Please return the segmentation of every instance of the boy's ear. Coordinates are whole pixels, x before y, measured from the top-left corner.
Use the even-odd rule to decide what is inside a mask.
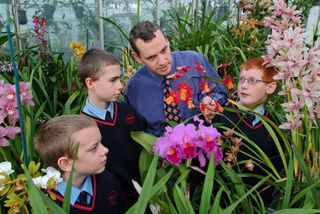
[[[141,59],[137,53],[133,51],[131,53],[132,55],[139,64],[142,64],[143,63]]]
[[[89,77],[88,76],[85,80],[86,88],[87,86],[88,90],[93,90],[94,88],[93,84],[93,80]]]
[[[270,95],[274,93],[277,87],[277,83],[275,82],[270,82],[272,83],[268,83],[267,88],[267,94]]]
[[[71,171],[72,167],[73,159],[70,159],[70,158],[66,156],[64,156],[60,157],[57,161],[57,164],[62,171],[67,172]]]

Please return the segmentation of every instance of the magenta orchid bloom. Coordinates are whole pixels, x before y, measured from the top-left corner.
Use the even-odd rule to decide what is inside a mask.
[[[167,127],[165,132],[162,137],[157,138],[156,142],[153,148],[154,154],[159,153],[159,156],[168,160],[172,164],[177,166],[184,160],[190,160],[194,158],[198,157],[201,167],[205,166],[206,162],[206,158],[210,158],[213,151],[215,154],[215,165],[217,165],[222,158],[222,153],[220,148],[217,144],[217,140],[221,135],[215,128],[211,127],[207,127],[203,125],[204,121],[200,119],[197,116],[193,118],[195,122],[199,123],[198,128],[193,124],[188,124],[186,125],[182,123],[173,128]]]
[[[20,133],[20,127],[9,126],[7,127],[6,128],[7,132],[6,136],[11,139],[14,139],[17,133]]]
[[[179,165],[181,161],[181,153],[180,149],[174,146],[171,146],[167,152],[165,157],[170,163],[175,165]]]
[[[30,91],[31,84],[29,83],[31,82],[20,82],[20,88],[21,102],[25,103],[31,106],[34,106],[34,103],[32,99],[33,97]]]
[[[0,147],[4,147],[9,145],[9,140],[13,140],[15,138],[16,134],[20,132],[20,128],[15,126],[19,118],[16,93],[15,86],[8,83],[6,83],[2,80],[0,80],[0,137]],[[21,102],[33,106],[34,104],[30,90],[30,83],[20,82]]]
[[[3,87],[0,88],[1,99],[7,99],[11,101],[14,101],[15,99],[16,93],[15,86],[10,84],[4,84]]]

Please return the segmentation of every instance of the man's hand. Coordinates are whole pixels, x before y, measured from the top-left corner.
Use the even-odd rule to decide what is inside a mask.
[[[200,105],[203,108],[200,108],[201,111],[205,118],[206,122],[211,123],[213,118],[215,117],[216,108],[217,108],[215,100],[208,96],[207,96],[205,97],[204,97]]]

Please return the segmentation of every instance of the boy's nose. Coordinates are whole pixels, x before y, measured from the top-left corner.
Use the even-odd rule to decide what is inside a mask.
[[[107,147],[103,146],[103,155],[107,155],[109,151],[109,149]]]
[[[121,90],[123,87],[122,83],[120,82],[122,81],[119,81],[118,86],[119,89]]]
[[[247,79],[245,82],[241,83],[241,88],[247,88],[248,86],[249,85]]]

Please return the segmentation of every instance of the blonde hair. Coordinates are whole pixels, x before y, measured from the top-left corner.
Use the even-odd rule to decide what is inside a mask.
[[[51,119],[46,122],[40,129],[37,136],[34,138],[34,142],[35,148],[39,154],[41,158],[47,165],[52,166],[59,169],[57,162],[59,158],[66,155],[72,159],[76,146],[76,141],[72,137],[74,133],[88,127],[97,127],[96,122],[92,119],[86,116],[82,115],[63,115]]]

